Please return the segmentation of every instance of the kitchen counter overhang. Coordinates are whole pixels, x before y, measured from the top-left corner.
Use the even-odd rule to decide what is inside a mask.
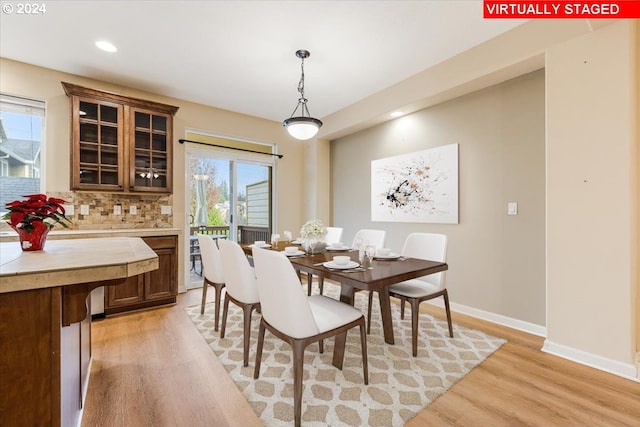
[[[0,293],[11,292],[102,281],[109,281],[123,279],[150,271],[158,268],[158,258],[155,252],[139,237],[106,237],[102,238],[59,240],[48,240],[43,251],[23,252],[18,242],[8,242],[0,243]]]

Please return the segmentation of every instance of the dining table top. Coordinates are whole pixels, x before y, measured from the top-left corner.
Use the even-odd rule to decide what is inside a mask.
[[[378,290],[383,287],[414,278],[428,275],[447,270],[449,265],[443,262],[400,256],[393,258],[382,258],[374,257],[372,264],[372,269],[364,269],[359,268],[340,270],[327,267],[325,263],[332,261],[334,256],[349,256],[351,260],[359,263],[359,252],[353,249],[339,251],[325,250],[319,253],[289,256],[290,261],[297,270],[310,273],[340,282],[349,284],[360,290]],[[275,248],[269,245],[268,249],[283,251],[286,246],[297,246],[287,242],[280,242]],[[242,246],[246,254],[251,255],[253,244],[243,244]]]
[[[349,256],[352,261],[359,263],[359,254],[357,250],[338,252],[325,251],[321,253],[297,257],[289,257],[291,262],[298,270],[322,276],[328,279],[334,280],[343,284],[348,284],[360,290],[379,290],[383,287],[414,278],[428,275],[447,270],[447,263],[400,256],[396,258],[374,258],[371,264],[371,268],[336,269],[327,267],[326,263],[332,261],[334,256],[339,255]]]

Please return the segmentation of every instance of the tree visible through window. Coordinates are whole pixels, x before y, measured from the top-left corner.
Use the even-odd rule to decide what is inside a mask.
[[[43,140],[44,118],[45,109],[44,102],[35,100],[0,94],[0,211],[4,211],[5,203],[21,198],[22,196],[41,192],[41,153]]]

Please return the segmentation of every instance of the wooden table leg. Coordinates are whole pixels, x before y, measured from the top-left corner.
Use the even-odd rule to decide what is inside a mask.
[[[389,344],[394,344],[394,337],[392,319],[390,304],[390,298],[388,289],[386,286],[378,290],[379,299],[381,316],[383,326],[384,336],[385,342]]]
[[[346,337],[347,335],[346,332],[335,336],[335,340],[333,358],[333,365],[339,369],[342,370],[343,363],[344,359],[344,354],[346,342]],[[349,285],[341,284],[340,302],[341,301],[350,305],[353,306],[355,301],[355,295],[354,288]]]

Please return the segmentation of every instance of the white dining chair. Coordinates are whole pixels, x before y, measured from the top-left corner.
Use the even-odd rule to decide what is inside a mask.
[[[243,361],[245,367],[248,366],[248,360],[251,331],[251,318],[253,310],[260,310],[260,300],[258,294],[254,269],[250,265],[246,255],[239,244],[230,240],[220,240],[219,242],[221,259],[224,267],[224,280],[226,287],[226,293],[222,318],[222,323],[219,337],[224,338],[225,334],[229,302],[231,302],[243,309],[243,332],[244,336]]]
[[[412,356],[417,357],[417,344],[419,309],[419,304],[424,301],[438,297],[443,295],[449,331],[449,336],[453,338],[453,332],[448,293],[446,287],[446,272],[443,271],[389,286],[389,295],[400,299],[401,309],[401,318],[404,319],[404,309],[406,300],[410,303],[412,314]],[[402,251],[403,256],[442,262],[446,262],[447,254],[448,238],[445,234],[425,233],[411,233],[406,239]],[[371,316],[371,305],[372,299],[370,293],[368,313],[368,325],[370,328]]]
[[[363,314],[352,306],[328,297],[320,295],[306,296],[292,265],[283,253],[254,247],[253,253],[262,317],[259,330],[254,375],[254,380],[259,377],[265,333],[267,329],[277,337],[286,342],[292,347],[293,354],[294,400],[294,418],[295,426],[301,426],[302,386],[304,372],[304,352],[307,345],[344,333],[357,326],[360,328],[360,336],[364,383],[368,385],[368,373],[365,322]]]
[[[360,241],[363,245],[367,245],[366,244],[375,246],[377,248],[383,248],[385,244],[386,238],[386,231],[378,229],[361,229],[355,234],[351,248],[355,248]]]
[[[197,237],[200,250],[203,272],[203,287],[201,309],[201,314],[204,314],[208,286],[213,286],[215,290],[214,310],[215,319],[214,323],[216,332],[219,328],[219,316],[222,291],[225,286],[222,264],[219,250],[215,241],[207,235],[200,234]]]
[[[341,227],[326,227],[325,243],[329,246],[339,242],[341,241],[343,232],[343,228]]]

